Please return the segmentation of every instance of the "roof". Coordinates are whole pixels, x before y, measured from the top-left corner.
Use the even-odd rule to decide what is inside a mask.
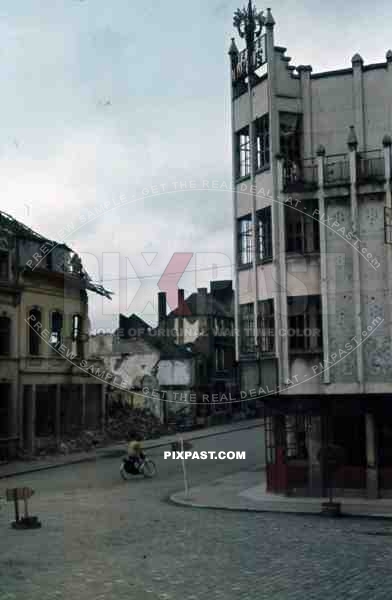
[[[20,221],[19,221],[7,213],[0,211],[0,229],[5,232],[16,237],[16,238],[34,241],[44,244],[48,244],[54,248],[59,247],[73,254],[73,250],[63,243],[58,243],[38,233]],[[100,284],[94,283],[88,273],[87,273],[82,266],[80,272],[80,279],[83,283],[86,289],[94,292],[111,300],[113,293],[105,288]]]
[[[185,316],[191,319],[200,316],[217,316],[229,318],[233,318],[232,303],[225,304],[217,300],[213,294],[209,293],[205,294],[201,294],[198,292],[194,292],[184,301],[185,307],[178,307],[168,314],[168,318],[173,318],[179,316]]]
[[[12,234],[19,238],[29,239],[35,241],[44,242],[48,242],[52,245],[56,245],[71,250],[64,244],[59,244],[40,234],[36,232],[20,221],[19,221],[7,213],[0,210],[0,229],[4,230],[8,233]]]

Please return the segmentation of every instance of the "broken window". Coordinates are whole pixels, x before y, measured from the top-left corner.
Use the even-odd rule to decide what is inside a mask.
[[[285,205],[286,244],[286,252],[295,252],[301,254],[311,253],[315,252],[318,253],[320,249],[319,228],[319,222],[317,217],[313,216],[318,206],[317,201],[306,200],[306,207],[300,202],[293,206],[289,204]]]
[[[258,228],[258,247],[259,259],[262,260],[272,259],[272,228],[271,205],[257,212]]]
[[[77,356],[82,357],[83,355],[82,329],[82,317],[78,314],[74,314],[72,320],[72,339],[74,343]]]
[[[312,296],[288,297],[288,326],[289,348],[291,352],[320,352],[322,347],[322,325],[321,298],[317,295]]]
[[[10,355],[11,331],[11,319],[6,316],[0,316],[0,355]]]
[[[258,322],[258,335],[261,352],[274,352],[275,348],[275,330],[274,307],[274,303],[273,299],[267,299],[269,300],[259,301]]]
[[[252,253],[253,249],[252,232],[252,223],[251,214],[238,220],[238,243],[239,261],[239,265],[248,265],[252,263]]]
[[[281,112],[279,116],[280,122],[280,153],[283,158],[284,175],[285,183],[292,183],[301,179],[301,159],[302,155],[301,150],[301,139],[302,119],[300,114]]]
[[[250,146],[249,127],[247,126],[236,134],[237,138],[237,178],[245,177],[250,175]]]
[[[254,124],[255,130],[255,170],[267,169],[270,164],[269,132],[269,115],[267,114],[256,120]]]
[[[241,348],[241,352],[245,353],[254,352],[255,348],[254,329],[254,310],[253,303],[248,303],[250,304],[240,305],[240,326]]]
[[[58,349],[62,342],[63,317],[62,313],[58,311],[53,311],[51,318],[51,333],[49,342],[54,349]]]
[[[37,356],[40,352],[40,347],[41,339],[39,333],[37,329],[37,323],[42,323],[42,316],[41,312],[39,308],[32,308],[29,313],[28,325],[29,341],[29,354]]]

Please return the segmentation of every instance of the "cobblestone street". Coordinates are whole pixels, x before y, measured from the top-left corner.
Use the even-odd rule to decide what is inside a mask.
[[[387,521],[356,519],[328,520],[314,516],[279,515],[191,509],[170,504],[166,498],[182,486],[181,464],[176,461],[163,461],[163,448],[148,452],[158,465],[158,476],[153,480],[121,481],[118,470],[120,459],[108,459],[26,475],[0,482],[0,495],[6,487],[30,485],[37,491],[31,502],[32,514],[37,514],[43,523],[42,530],[14,531],[9,526],[12,516],[12,505],[3,505],[0,514],[1,546],[0,571],[0,600],[52,600],[59,597],[68,600],[196,600],[315,599],[332,600],[349,598],[372,599],[390,598],[392,594],[391,547],[392,527]],[[194,449],[247,450],[247,461],[194,461],[188,464],[192,486],[234,471],[262,464],[260,429],[201,439],[194,443]]]

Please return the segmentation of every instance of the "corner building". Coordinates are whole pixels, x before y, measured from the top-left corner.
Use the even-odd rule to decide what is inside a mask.
[[[386,61],[367,65],[358,53],[352,59],[350,68],[314,74],[311,66],[293,66],[285,48],[275,45],[275,21],[268,8],[254,46],[253,63],[248,73],[247,52],[233,39],[229,50],[232,86],[233,191],[236,301],[236,352],[240,367],[242,391],[260,390],[259,399],[265,410],[267,484],[269,491],[316,495],[325,494],[327,480],[317,457],[323,444],[335,444],[343,450],[344,462],[336,472],[334,484],[340,494],[366,495],[373,498],[387,496],[392,491],[392,316],[391,312],[392,262],[391,145],[392,51],[386,53]]]

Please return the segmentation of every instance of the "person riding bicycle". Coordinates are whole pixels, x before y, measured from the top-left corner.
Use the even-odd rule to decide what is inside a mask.
[[[130,464],[134,469],[138,471],[141,464],[145,457],[145,455],[142,449],[142,444],[136,440],[132,440],[128,445],[128,460]]]

